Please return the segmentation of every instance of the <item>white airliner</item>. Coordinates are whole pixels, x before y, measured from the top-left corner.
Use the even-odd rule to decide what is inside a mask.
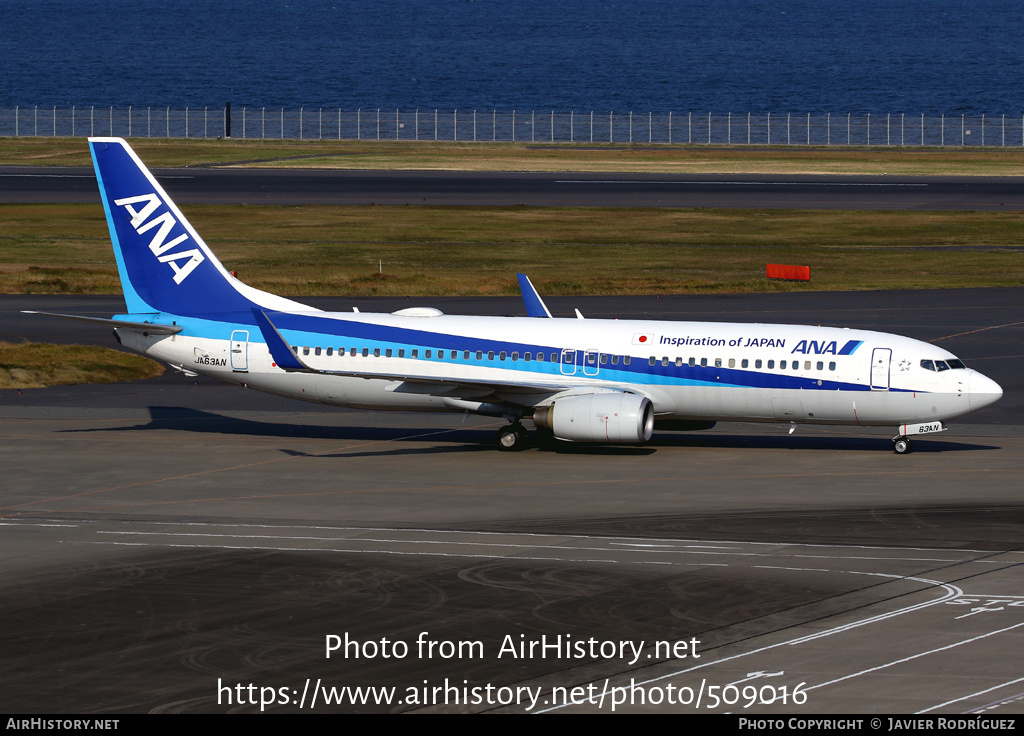
[[[432,308],[411,308],[388,314],[326,312],[246,286],[228,273],[127,143],[119,138],[88,139],[128,310],[110,319],[76,318],[113,325],[118,342],[191,375],[202,374],[278,395],[327,404],[368,409],[466,412],[508,419],[496,437],[499,449],[521,449],[529,438],[521,420],[531,420],[539,432],[567,442],[641,443],[650,439],[654,428],[703,429],[720,420],[775,422],[821,424],[895,427],[894,452],[912,452],[911,436],[946,430],[946,421],[990,405],[1003,395],[1000,386],[938,346],[895,335],[854,329],[763,324],[605,320],[553,318],[525,275],[519,276],[528,317],[447,316]]]

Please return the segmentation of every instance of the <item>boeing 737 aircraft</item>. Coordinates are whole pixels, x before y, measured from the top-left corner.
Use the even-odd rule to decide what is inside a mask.
[[[801,423],[894,427],[894,452],[912,452],[911,436],[946,430],[946,421],[987,406],[1002,397],[1002,388],[940,347],[896,335],[852,329],[764,324],[603,320],[553,318],[526,276],[519,277],[528,317],[447,316],[432,308],[411,308],[388,314],[326,312],[252,288],[229,274],[124,139],[90,137],[89,142],[128,311],[109,320],[58,315],[113,325],[118,342],[191,375],[202,374],[278,395],[339,406],[381,410],[456,411],[505,418],[509,424],[497,432],[497,447],[506,450],[521,449],[529,437],[522,420],[561,441],[601,443],[641,443],[649,440],[656,425],[672,429],[701,429],[725,420]]]

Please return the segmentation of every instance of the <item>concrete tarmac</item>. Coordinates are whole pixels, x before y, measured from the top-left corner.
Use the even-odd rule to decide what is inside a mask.
[[[217,168],[156,169],[153,173],[177,203],[298,205],[307,204],[356,205],[412,205],[614,207],[678,207],[898,210],[972,210],[1003,211],[1024,209],[1024,177],[902,177],[879,174],[875,176],[713,175],[650,174],[636,173],[391,171],[221,169]],[[29,203],[100,203],[94,172],[90,168],[14,167],[0,167],[0,202]]]
[[[1004,401],[917,443],[912,456],[893,455],[889,430],[775,425],[721,424],[707,432],[658,434],[647,447],[572,446],[510,454],[492,450],[493,420],[455,415],[358,412],[289,401],[218,383],[171,374],[152,381],[0,393],[0,515],[5,553],[0,558],[0,625],[7,634],[0,658],[5,710],[24,713],[498,711],[621,711],[787,713],[1021,712],[1022,685],[1016,654],[1024,619],[1021,547],[1024,435],[1018,404],[1022,289],[966,291],[548,300],[558,314],[577,306],[587,315],[853,324],[937,341],[1004,385]],[[29,308],[107,316],[121,308],[111,298],[1,297],[2,336],[72,338],[109,343],[109,330],[19,314]],[[447,312],[522,313],[517,300],[429,300]],[[325,300],[316,306],[373,309],[373,300]],[[409,303],[380,299],[380,312]]]

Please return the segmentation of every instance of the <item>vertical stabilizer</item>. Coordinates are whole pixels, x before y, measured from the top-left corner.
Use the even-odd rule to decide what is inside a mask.
[[[128,144],[121,138],[89,138],[90,148],[128,310],[135,314],[161,312],[180,315],[195,315],[250,311],[255,305],[285,311],[315,311],[306,306],[251,288],[231,277]]]

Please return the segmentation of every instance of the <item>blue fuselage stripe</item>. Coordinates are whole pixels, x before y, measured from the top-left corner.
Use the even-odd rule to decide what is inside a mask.
[[[560,346],[513,342],[310,315],[268,312],[274,324],[289,343],[301,347],[332,347],[338,370],[357,369],[344,361],[358,359],[336,353],[340,347],[347,353],[353,348],[368,348],[372,357],[374,349],[393,350],[392,359],[397,359],[397,350],[404,349],[409,360],[414,349],[420,353],[416,359],[429,362],[517,371],[536,376],[566,376],[650,386],[707,386],[828,391],[871,391],[870,386],[858,383],[751,369],[669,363],[665,366],[659,359],[651,366],[648,356],[631,356],[630,364],[610,365],[611,353],[603,354],[609,362],[587,365],[587,351],[568,347],[569,361]],[[225,313],[207,316],[213,319],[164,315],[160,322],[174,321],[187,329],[185,334],[214,339],[228,339],[234,330],[248,329],[250,342],[265,343],[260,330],[252,313]],[[545,355],[544,361],[522,359],[526,352]],[[844,349],[853,343],[856,350],[863,341],[849,341]],[[462,356],[467,350],[471,355],[471,364]],[[475,360],[475,352],[484,353],[481,360]],[[518,360],[511,360],[512,353],[518,353]],[[432,351],[429,360],[425,355],[427,350]],[[444,358],[436,357],[443,350]],[[553,353],[557,361],[549,360]]]

